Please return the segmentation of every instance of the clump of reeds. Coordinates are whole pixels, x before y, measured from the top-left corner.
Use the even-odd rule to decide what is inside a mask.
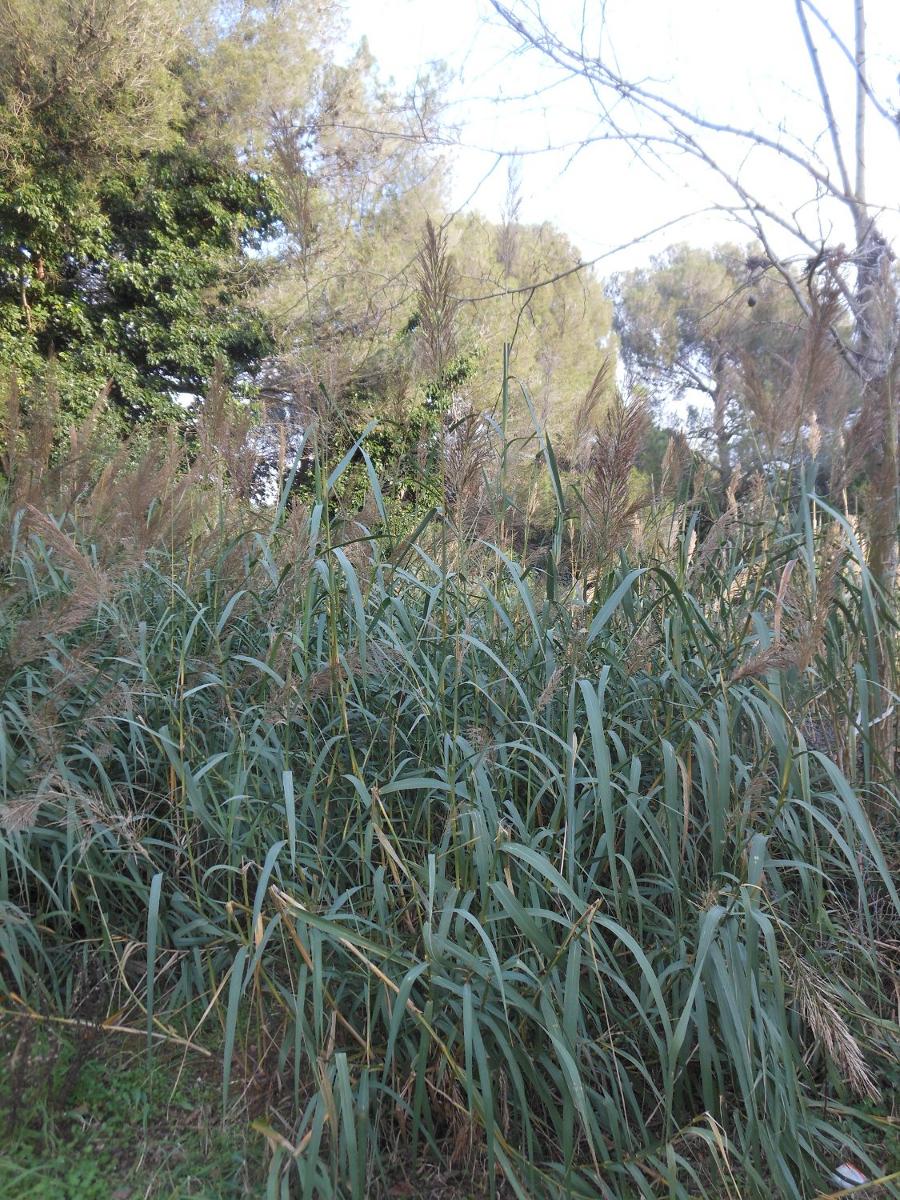
[[[887,1093],[898,1045],[886,955],[900,902],[871,814],[871,797],[887,792],[867,744],[842,762],[806,741],[803,724],[827,696],[830,715],[865,743],[873,641],[896,636],[896,613],[870,605],[869,578],[846,526],[809,498],[780,504],[773,489],[764,526],[728,496],[729,524],[696,538],[699,510],[680,517],[680,544],[634,557],[627,529],[644,502],[631,483],[646,408],[620,400],[582,447],[582,493],[592,549],[564,587],[560,536],[532,563],[497,524],[470,532],[471,554],[454,555],[461,531],[435,513],[402,534],[339,509],[339,478],[320,469],[307,505],[221,512],[221,429],[169,476],[152,454],[165,487],[153,502],[139,463],[123,462],[73,506],[30,492],[21,534],[4,542],[2,616],[12,635],[0,664],[0,960],[4,1013],[65,1013],[85,958],[106,986],[92,1018],[196,1054],[198,1045],[218,1058],[225,1109],[239,1103],[237,1076],[266,1076],[254,1118],[274,1195],[377,1197],[455,1174],[470,1190],[542,1197],[721,1196],[813,1195],[825,1185],[837,1143],[871,1172],[879,1166],[858,1099]],[[560,529],[574,520],[556,480]],[[27,655],[10,651],[19,631],[30,639]]]

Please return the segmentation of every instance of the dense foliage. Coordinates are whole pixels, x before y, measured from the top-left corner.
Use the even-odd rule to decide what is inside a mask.
[[[107,390],[123,425],[171,415],[173,402],[202,396],[217,368],[263,404],[273,456],[281,439],[293,443],[313,417],[328,430],[337,458],[374,416],[393,432],[392,454],[403,461],[430,423],[422,403],[448,385],[409,334],[420,318],[417,262],[426,223],[446,210],[446,167],[439,154],[443,76],[435,70],[402,95],[384,84],[365,43],[348,57],[341,45],[342,17],[337,3],[170,4],[169,0],[111,0],[45,5],[29,0],[6,0],[0,59],[0,378],[15,377],[23,388],[49,375],[71,420],[81,418]],[[513,365],[524,380],[535,376],[537,405],[555,432],[571,427],[572,399],[588,385],[601,353],[611,355],[610,310],[598,279],[573,273],[579,253],[556,229],[522,224],[512,201],[502,223],[461,218],[449,234],[449,249],[465,268],[456,281],[459,332],[455,388],[479,412],[496,400],[494,369],[503,342],[513,339]],[[528,294],[531,277],[560,275],[559,282]],[[524,405],[514,423],[531,428]]]
[[[0,65],[0,129],[4,164],[0,177],[0,370],[25,384],[50,372],[70,420],[82,417],[106,391],[125,425],[149,416],[171,418],[177,393],[200,394],[219,360],[235,375],[256,365],[273,345],[253,296],[260,273],[246,255],[275,233],[277,202],[272,184],[234,155],[202,145],[180,83],[187,48],[171,7],[135,5],[131,0],[107,0],[101,5],[45,6],[17,0],[7,7]]]
[[[732,1179],[741,1195],[809,1196],[848,1154],[872,1176],[888,1168],[877,1112],[898,1081],[891,973],[898,899],[887,849],[896,833],[896,795],[883,785],[871,732],[875,643],[896,638],[897,616],[869,579],[851,527],[808,491],[808,479],[758,489],[709,523],[703,495],[676,509],[664,501],[644,523],[642,559],[588,556],[571,584],[572,515],[560,509],[549,542],[525,564],[505,532],[501,461],[484,504],[500,523],[470,539],[435,515],[398,539],[371,466],[367,524],[340,513],[340,472],[319,479],[311,505],[243,518],[222,500],[226,454],[210,433],[186,477],[157,459],[104,476],[63,519],[33,506],[12,519],[4,560],[0,939],[6,1015],[50,1013],[89,993],[114,1025],[146,1024],[148,1044],[216,1045],[225,1107],[235,1103],[251,1052],[269,1086],[257,1127],[271,1145],[270,1186],[277,1196],[385,1195],[398,1177],[437,1171],[519,1196],[719,1195]]]
[[[256,365],[273,346],[263,316],[248,303],[254,272],[238,253],[260,243],[276,222],[273,198],[264,181],[181,148],[149,157],[86,190],[64,170],[55,181],[45,171],[34,183],[0,191],[0,228],[3,232],[0,271],[0,362],[26,380],[38,376],[50,366],[67,412],[75,419],[88,412],[104,389],[128,424],[143,418],[171,416],[177,393],[201,394],[221,359],[235,373]]]
[[[440,67],[400,92],[382,81],[367,45],[346,47],[339,0],[0,0],[0,1052],[10,1068],[0,1076],[0,1194],[99,1197],[133,1144],[141,1193],[327,1198],[389,1197],[808,1197],[834,1191],[844,1162],[898,1196],[898,830],[897,269],[856,187],[857,246],[776,262],[766,245],[679,247],[604,283],[551,223],[525,223],[516,166],[500,219],[449,211]],[[161,1149],[177,1105],[197,1110],[177,1152]],[[601,59],[579,66],[603,93]],[[117,1078],[100,1102],[95,1091],[108,1063]]]

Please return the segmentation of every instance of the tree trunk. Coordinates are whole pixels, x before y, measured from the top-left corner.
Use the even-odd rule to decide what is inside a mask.
[[[713,366],[714,390],[712,394],[713,404],[712,424],[720,473],[722,492],[726,493],[732,479],[730,440],[726,423],[728,395],[723,369],[718,362]]]
[[[893,594],[897,584],[898,546],[898,446],[896,382],[896,366],[885,377],[870,384],[867,389],[871,394],[864,400],[872,414],[872,425],[876,439],[872,454],[872,468],[870,472],[870,504],[868,565],[872,574],[888,596]]]
[[[870,224],[861,234],[857,252],[857,282],[854,313],[856,325],[855,350],[862,383],[862,410],[860,420],[867,450],[869,495],[868,500],[868,566],[873,577],[890,602],[896,597],[898,561],[898,519],[900,515],[900,477],[898,467],[897,373],[898,369],[898,299],[893,276],[890,250]],[[891,701],[896,666],[886,638],[881,639],[878,650],[879,689],[872,730],[873,746],[889,777],[893,775],[897,745],[897,732],[900,727]]]

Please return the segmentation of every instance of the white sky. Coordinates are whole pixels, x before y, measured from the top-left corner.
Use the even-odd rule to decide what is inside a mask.
[[[543,152],[548,145],[571,145],[599,130],[596,100],[582,81],[561,82],[559,69],[532,52],[518,55],[516,37],[497,17],[487,0],[346,0],[352,40],[366,36],[384,74],[407,86],[430,61],[444,60],[454,73],[447,118],[457,125],[460,147],[452,152],[454,207],[466,204],[498,219],[506,189],[506,166],[502,161],[484,183],[498,150],[522,150],[522,220],[554,222],[570,236],[586,259],[600,255],[666,222],[726,197],[705,172],[687,171],[682,161],[662,177],[648,170],[622,145],[593,145],[572,157],[570,152]],[[813,77],[801,41],[792,0],[606,0],[608,32],[624,76],[651,78],[693,110],[779,136],[778,127],[813,142],[824,130]],[[868,0],[868,64],[872,81],[891,106],[900,105],[900,0]],[[869,127],[870,199],[894,213],[879,218],[889,233],[900,232],[900,136],[887,122],[872,116]],[[807,179],[756,155],[741,168],[765,198],[790,210],[804,204],[803,220],[812,233],[834,215],[815,211]],[[720,216],[706,214],[600,263],[601,273],[634,265],[673,241],[749,240],[749,235]],[[820,39],[823,69],[834,85],[840,123],[852,129],[852,72],[823,33]],[[599,37],[600,0],[544,0],[544,13],[561,32],[575,28],[584,8]],[[817,0],[821,12],[852,42],[853,0]]]

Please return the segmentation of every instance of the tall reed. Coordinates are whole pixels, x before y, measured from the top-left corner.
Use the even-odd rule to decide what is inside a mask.
[[[811,1196],[848,1154],[872,1177],[886,1167],[863,1134],[896,1082],[897,890],[884,847],[895,844],[897,799],[873,755],[870,721],[878,646],[896,644],[896,612],[870,581],[851,527],[804,486],[776,497],[765,487],[703,530],[702,505],[656,511],[671,533],[639,562],[625,545],[564,587],[565,501],[547,555],[523,557],[495,531],[460,539],[444,514],[430,514],[412,535],[396,533],[362,443],[329,474],[321,465],[310,504],[289,506],[290,477],[275,513],[225,514],[204,477],[192,493],[208,498],[182,519],[172,491],[148,505],[126,545],[81,506],[12,512],[3,563],[0,735],[0,952],[5,1015],[65,1012],[80,978],[106,979],[109,1015],[146,1026],[148,1042],[213,1046],[221,1057],[223,1106],[239,1104],[250,1044],[273,1084],[272,1108],[257,1124],[270,1154],[269,1195],[313,1198],[385,1195],[399,1175],[455,1171],[492,1196]],[[370,470],[370,525],[339,513],[332,496],[351,460]]]

